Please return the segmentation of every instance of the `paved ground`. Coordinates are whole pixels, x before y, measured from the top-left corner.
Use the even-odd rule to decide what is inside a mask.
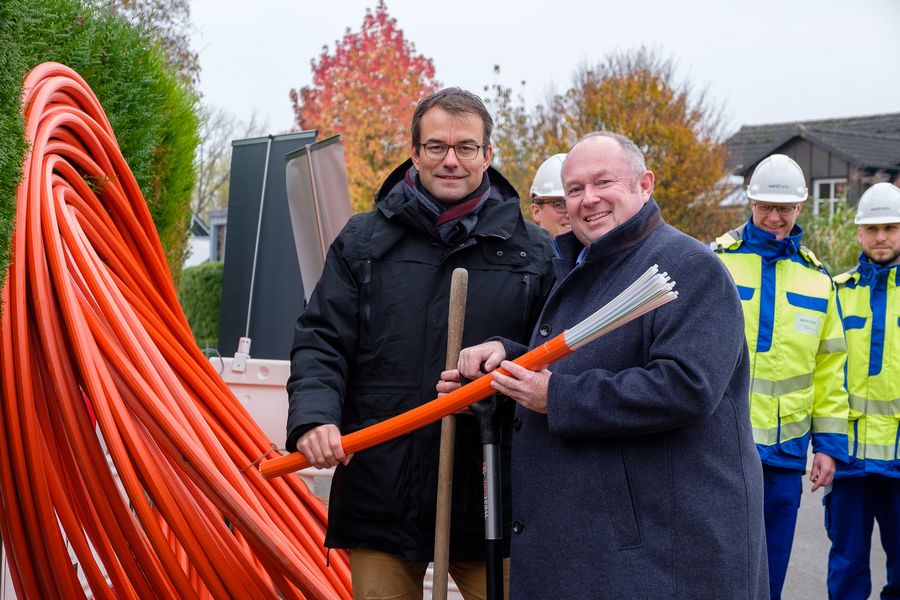
[[[804,476],[804,488],[791,560],[783,595],[784,600],[823,600],[827,598],[826,583],[828,553],[830,546],[824,527],[824,510],[822,504],[822,490],[811,493],[809,480]],[[880,545],[877,526],[873,534],[872,559],[872,579],[874,592],[870,598],[879,598],[879,592],[885,581],[884,565],[885,557]],[[322,478],[322,472],[314,472],[319,476],[313,486],[314,492],[323,498],[327,496],[329,480],[327,476]],[[454,589],[449,596],[450,600],[461,599],[460,595]],[[430,590],[425,593],[425,600],[430,600]]]
[[[818,490],[815,494],[810,493],[810,482],[804,477],[804,488],[791,560],[783,595],[784,600],[822,600],[827,598],[826,586],[827,560],[830,543],[824,530],[824,509],[822,505],[822,490]],[[878,598],[880,590],[885,582],[885,555],[880,545],[876,523],[876,528],[873,534],[872,560],[871,558],[873,591],[870,598]]]

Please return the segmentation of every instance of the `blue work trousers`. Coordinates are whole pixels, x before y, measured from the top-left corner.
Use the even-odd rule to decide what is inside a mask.
[[[764,486],[764,511],[770,590],[770,600],[780,600],[785,580],[792,547],[802,489],[803,471],[773,467],[763,464]]]
[[[897,551],[900,538],[900,480],[871,475],[862,477],[835,479],[832,490],[823,500],[825,508],[825,526],[832,545],[829,555],[827,584],[829,598],[833,600],[863,600],[868,598],[871,592],[870,551],[874,520],[878,522],[882,546],[886,555],[886,584],[881,593],[881,600],[900,600],[900,558]]]

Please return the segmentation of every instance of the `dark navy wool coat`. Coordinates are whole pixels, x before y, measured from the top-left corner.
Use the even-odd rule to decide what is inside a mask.
[[[740,302],[730,277],[716,256],[700,243],[664,223],[652,198],[636,216],[591,244],[581,265],[574,265],[582,247],[571,232],[558,238],[557,282],[546,303],[531,340],[532,348],[584,319],[618,294],[654,263],[674,278],[679,299],[610,333],[550,366],[547,416],[518,407],[514,422],[512,470],[513,508],[511,599],[549,598],[726,600],[768,598],[762,502],[762,473],[750,430],[748,392],[748,361]],[[526,348],[507,342],[509,356],[521,354]]]

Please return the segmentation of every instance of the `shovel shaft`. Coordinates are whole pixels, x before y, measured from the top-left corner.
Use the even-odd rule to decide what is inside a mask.
[[[432,596],[433,600],[446,600],[448,589],[449,552],[449,539],[451,512],[454,447],[456,427],[456,416],[451,414],[442,418],[437,489]],[[456,368],[462,344],[466,302],[468,274],[465,268],[456,268],[452,274],[449,303],[448,322],[447,353],[445,366],[447,370]]]

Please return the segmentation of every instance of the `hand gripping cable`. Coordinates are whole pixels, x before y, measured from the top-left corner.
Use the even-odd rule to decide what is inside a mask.
[[[608,332],[677,298],[677,292],[673,291],[674,284],[666,273],[658,273],[657,265],[653,265],[633,283],[607,304],[575,326],[513,361],[520,366],[536,371],[573,352]],[[395,438],[436,421],[494,393],[491,383],[494,373],[489,373],[449,393],[394,417],[342,437],[342,445],[345,453],[353,453]],[[308,462],[301,453],[297,452],[263,462],[259,469],[266,479],[278,477],[309,466]]]

